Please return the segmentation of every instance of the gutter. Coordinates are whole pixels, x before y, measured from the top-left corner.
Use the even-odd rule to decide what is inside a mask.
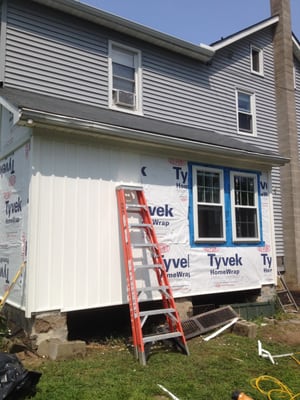
[[[86,132],[91,132],[99,136],[123,140],[124,141],[138,143],[144,143],[146,142],[155,146],[164,146],[168,148],[175,148],[180,150],[184,150],[214,154],[228,158],[229,157],[241,158],[246,157],[249,159],[269,165],[282,166],[289,162],[289,159],[279,155],[265,154],[208,143],[198,142],[194,140],[154,133],[149,131],[138,130],[81,119],[43,112],[27,108],[22,108],[22,112],[20,122],[24,125],[32,128],[37,127],[54,127],[72,131],[76,130]]]

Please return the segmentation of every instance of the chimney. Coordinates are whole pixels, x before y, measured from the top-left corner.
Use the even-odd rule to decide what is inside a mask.
[[[279,15],[279,21],[276,26],[273,39],[274,53],[274,64],[276,96],[277,116],[277,123],[279,150],[282,155],[290,158],[291,162],[280,169],[281,190],[282,200],[283,230],[284,240],[286,280],[291,289],[299,289],[300,283],[300,168],[298,150],[298,134],[297,130],[293,62],[293,47],[291,25],[291,21],[290,0],[270,0],[271,10],[272,16]]]

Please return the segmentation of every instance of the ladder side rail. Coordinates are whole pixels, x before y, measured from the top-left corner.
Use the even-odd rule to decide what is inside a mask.
[[[144,210],[142,210],[144,223],[151,225],[151,234],[152,232],[151,241],[157,244],[155,251],[155,253],[152,257],[154,262],[162,265],[162,270],[160,274],[157,270],[156,272],[158,281],[168,287],[167,291],[169,296],[162,295],[162,300],[166,308],[170,307],[175,309],[176,326],[175,328],[171,318],[167,315],[167,320],[169,327],[170,331],[178,330],[181,334],[183,343],[186,347],[186,340],[181,323],[175,302],[170,284],[168,279],[166,270],[165,266],[159,246],[156,234],[148,207]],[[137,195],[139,199],[139,203],[145,204],[146,206],[147,202],[145,196],[144,191],[138,191]]]
[[[293,306],[297,312],[298,310],[299,312],[299,308],[295,300],[286,283],[284,277],[281,273],[278,272],[278,275],[281,286],[283,289],[279,292],[277,296],[280,304],[283,309],[286,313],[289,306]],[[288,297],[289,302],[290,303],[286,304],[282,301],[280,297],[280,293],[286,293],[287,299]]]
[[[125,197],[124,190],[118,188],[117,193],[118,207],[119,211],[123,249],[123,256],[126,275],[127,283],[127,291],[129,306],[131,320],[132,334],[133,345],[135,350],[136,356],[138,358],[139,351],[144,351],[143,346],[144,346],[142,338],[140,334],[141,330],[139,312],[139,306],[137,294],[136,282],[134,278],[134,269],[132,249],[131,244],[130,233],[128,225],[128,217],[126,207],[126,202]],[[138,348],[143,347],[140,349]]]

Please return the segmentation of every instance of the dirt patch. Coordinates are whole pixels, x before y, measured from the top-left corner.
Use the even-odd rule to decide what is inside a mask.
[[[295,345],[300,345],[300,314],[295,314],[290,318],[286,320],[282,320],[270,321],[262,324],[259,328],[259,335],[262,339],[262,340],[275,342],[277,343],[290,345],[294,346]]]

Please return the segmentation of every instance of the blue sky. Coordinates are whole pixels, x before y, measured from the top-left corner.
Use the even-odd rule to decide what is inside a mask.
[[[209,44],[218,40],[222,37],[228,36],[260,21],[270,17],[270,0],[176,0],[79,0],[82,2],[111,13],[171,35],[195,44],[203,43]],[[290,0],[292,13],[292,30],[300,41],[300,0]]]

